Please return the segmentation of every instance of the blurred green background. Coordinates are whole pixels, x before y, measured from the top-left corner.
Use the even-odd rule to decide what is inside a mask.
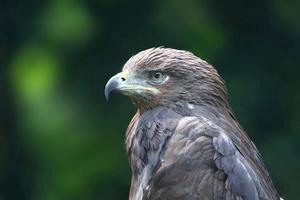
[[[130,171],[124,146],[124,137],[126,128],[135,111],[134,107],[127,98],[114,95],[110,102],[106,102],[103,92],[106,81],[114,74],[121,70],[122,66],[130,56],[144,49],[155,46],[163,46],[189,50],[214,65],[226,81],[231,95],[231,103],[240,122],[257,145],[271,174],[273,180],[280,194],[287,199],[297,199],[300,194],[299,188],[300,182],[300,134],[300,94],[299,90],[300,82],[300,2],[295,0],[232,1],[202,0],[129,1],[115,0],[48,0],[42,1],[2,0],[0,4],[0,107],[1,116],[0,137],[0,200],[8,200],[31,199],[36,200],[113,199],[127,199],[130,182]]]

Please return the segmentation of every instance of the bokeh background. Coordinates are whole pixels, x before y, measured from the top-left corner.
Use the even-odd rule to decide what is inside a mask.
[[[240,122],[257,145],[262,154],[267,167],[280,194],[287,199],[298,199],[300,194],[300,148],[300,94],[299,90],[300,82],[300,2],[295,0],[229,1],[205,0],[126,1],[120,0],[46,0],[42,1],[28,0],[0,0],[0,110],[1,114],[0,139],[0,200],[32,200],[127,199],[130,182],[130,171],[124,146],[125,129],[136,109],[129,100],[120,96],[113,96],[110,102],[106,102],[103,92],[106,81],[114,74],[119,71],[128,58],[141,50],[155,46],[163,46],[189,50],[214,65],[226,81],[231,95],[231,103]]]

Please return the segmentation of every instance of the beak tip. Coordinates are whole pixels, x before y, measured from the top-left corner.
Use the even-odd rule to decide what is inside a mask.
[[[105,97],[106,101],[109,101],[109,94],[105,89]]]
[[[109,97],[111,92],[113,89],[108,83],[105,87],[104,93],[106,101],[109,101]]]

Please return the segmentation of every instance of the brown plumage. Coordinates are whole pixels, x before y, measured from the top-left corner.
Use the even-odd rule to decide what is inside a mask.
[[[152,48],[141,52],[129,59],[124,66],[123,71],[110,79],[105,88],[106,98],[111,91],[118,91],[130,97],[137,106],[138,110],[128,127],[126,137],[126,145],[132,170],[132,179],[129,199],[133,200],[150,199],[182,199],[186,200],[227,199],[243,199],[247,200],[266,199],[281,199],[274,187],[257,149],[237,121],[228,102],[228,96],[224,81],[212,66],[189,52],[167,48]]]

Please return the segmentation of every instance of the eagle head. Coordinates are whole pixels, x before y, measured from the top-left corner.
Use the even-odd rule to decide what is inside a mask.
[[[205,104],[221,107],[228,108],[228,97],[226,88],[223,80],[219,75],[214,67],[192,53],[187,51],[168,48],[159,47],[157,48],[151,48],[140,52],[129,59],[125,64],[122,71],[111,78],[107,83],[105,87],[105,95],[108,100],[111,91],[119,92],[130,97],[140,110],[145,110],[150,109],[156,106],[169,106],[181,103],[186,103],[198,105]]]

